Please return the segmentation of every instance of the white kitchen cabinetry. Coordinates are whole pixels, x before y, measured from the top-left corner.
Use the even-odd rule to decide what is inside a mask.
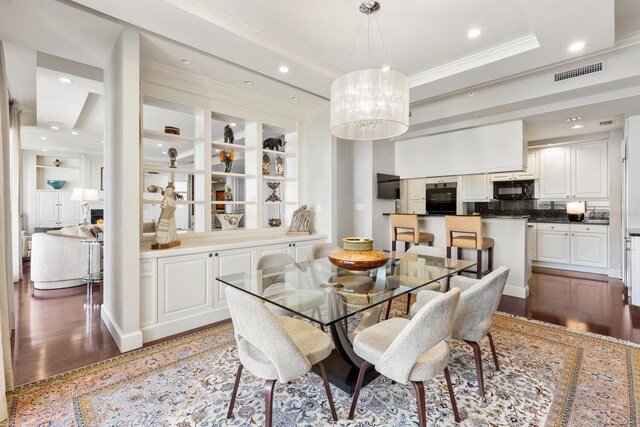
[[[239,249],[220,251],[214,252],[214,267],[213,271],[214,289],[214,309],[223,308],[227,307],[226,295],[225,291],[226,285],[214,279],[216,277],[225,276],[225,275],[242,273],[250,271],[255,267],[255,254],[253,248],[248,248],[244,249]]]
[[[608,150],[606,141],[598,143],[580,144],[562,147],[554,147],[540,150],[540,199],[585,198],[608,198]]]
[[[490,174],[491,181],[506,181],[529,180],[539,179],[538,155],[539,156],[538,150],[528,152],[527,159],[527,170],[523,172],[504,173],[500,173]]]
[[[489,175],[485,174],[479,175],[471,175],[463,176],[462,183],[463,202],[469,202],[488,201],[492,199],[492,184],[489,179]]]
[[[291,243],[289,249],[289,255],[294,258],[296,262],[301,262],[308,261],[310,257],[311,253],[311,248],[316,244],[321,242],[315,241],[311,242],[299,242]]]
[[[78,219],[77,202],[70,200],[72,191],[58,191],[38,190],[36,193],[36,227],[60,227],[78,225]]]
[[[584,266],[606,268],[608,267],[608,227],[603,225],[571,224],[571,264]]]
[[[425,179],[425,184],[435,184],[444,183],[457,182],[457,178],[456,176],[450,177],[430,177]]]
[[[426,190],[425,181],[424,177],[419,179],[411,179],[407,181],[408,195],[408,212],[418,214],[426,214]]]
[[[528,224],[529,251],[529,261],[533,261],[537,260],[537,224]]]
[[[538,224],[537,239],[537,260],[542,261],[569,264],[571,259],[570,254],[570,226],[567,224],[559,224],[555,225],[547,224]]]

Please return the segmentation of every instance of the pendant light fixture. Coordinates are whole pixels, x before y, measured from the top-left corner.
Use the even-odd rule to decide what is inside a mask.
[[[335,80],[331,87],[331,133],[338,138],[354,140],[375,140],[389,138],[400,135],[408,130],[409,122],[409,82],[407,77],[401,73],[393,70],[387,66],[380,68],[372,68],[369,63],[369,68],[344,74]],[[367,33],[368,55],[370,51],[370,23],[371,15],[380,10],[380,4],[376,1],[366,1],[360,5],[359,10],[367,17]],[[348,61],[350,62],[356,44],[355,41]]]

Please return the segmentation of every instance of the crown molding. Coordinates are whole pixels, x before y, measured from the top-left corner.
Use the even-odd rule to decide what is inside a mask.
[[[428,70],[409,77],[410,87],[416,87],[466,71],[522,53],[541,47],[538,39],[532,34],[495,47]]]

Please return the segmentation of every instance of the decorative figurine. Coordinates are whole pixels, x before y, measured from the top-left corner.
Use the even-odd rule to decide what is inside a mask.
[[[283,158],[279,156],[277,156],[275,162],[275,175],[283,177],[284,175],[284,165]]]
[[[263,141],[263,149],[268,149],[274,151],[280,151],[278,147],[282,147],[282,151],[284,151],[284,146],[287,142],[282,140],[281,138],[267,138],[267,139]]]
[[[230,125],[226,125],[224,128],[224,142],[226,143],[233,144],[235,139],[234,138],[234,134],[233,130]]]
[[[272,194],[264,201],[269,202],[280,202],[282,201],[278,195],[277,194],[277,190],[280,185],[280,182],[269,182],[268,180],[267,185],[272,191]]]
[[[57,157],[53,163],[55,167],[57,167],[61,166],[62,162],[58,159],[57,160]]]
[[[228,186],[225,187],[224,196],[224,201],[233,201],[233,194],[232,189]]]
[[[269,175],[270,173],[270,168],[271,164],[269,155],[265,154],[264,154],[262,158],[262,171],[263,175]]]
[[[170,164],[169,167],[172,168],[176,168],[176,161],[178,153],[176,149],[172,147],[170,148],[169,148],[167,152],[170,160]]]
[[[180,241],[177,238],[177,232],[175,218],[176,203],[173,184],[169,183],[164,192],[164,197],[161,204],[161,212],[155,227],[155,244],[152,244],[152,249],[164,249],[180,245]]]
[[[223,172],[229,173],[231,172],[234,160],[234,151],[232,150],[227,149],[220,151],[219,156],[221,162],[225,164],[225,171]]]
[[[301,207],[294,211],[290,228],[288,232],[295,233],[309,233],[310,219],[311,214],[306,205],[302,205]]]

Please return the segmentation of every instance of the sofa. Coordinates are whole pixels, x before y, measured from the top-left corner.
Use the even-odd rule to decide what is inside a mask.
[[[101,226],[88,226],[79,226],[65,227],[61,229],[44,233],[34,233],[31,238],[31,279],[35,289],[44,290],[68,288],[84,284],[83,279],[88,273],[88,264],[89,250],[93,250],[91,272],[101,271],[101,245],[86,245],[81,242],[88,239],[95,240],[98,232],[102,232]]]

